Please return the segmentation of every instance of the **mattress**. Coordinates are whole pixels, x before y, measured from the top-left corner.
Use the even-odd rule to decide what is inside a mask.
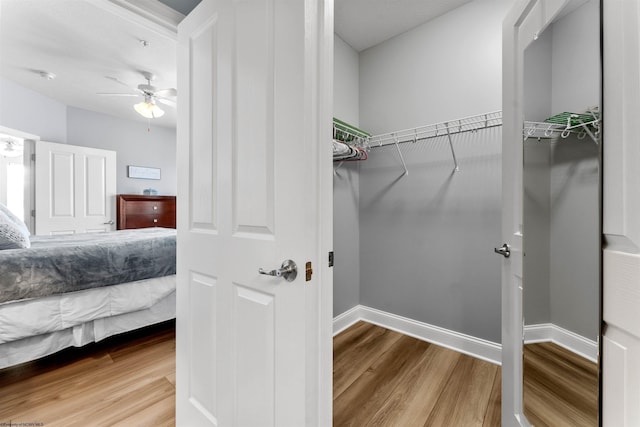
[[[176,254],[175,229],[155,228],[134,229],[109,232],[54,236],[32,236],[31,241],[31,248],[0,251],[0,304],[21,300],[37,298],[131,282],[175,274]]]

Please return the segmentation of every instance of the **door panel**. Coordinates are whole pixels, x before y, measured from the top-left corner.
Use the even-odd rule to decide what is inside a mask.
[[[524,414],[523,407],[523,349],[523,233],[523,130],[524,110],[523,106],[524,90],[524,50],[549,24],[563,7],[567,4],[568,0],[520,0],[514,4],[505,19],[503,26],[503,101],[502,184],[502,243],[507,243],[510,247],[510,256],[502,260],[502,426],[530,426]]]
[[[36,235],[67,234],[106,231],[114,229],[115,222],[109,223],[115,218],[116,166],[116,152],[106,150],[38,141],[36,145],[35,179],[36,199]]]
[[[603,128],[603,228],[605,244],[603,259],[603,319],[606,326],[603,333],[602,364],[603,399],[602,404],[603,427],[640,425],[640,309],[640,196],[638,189],[640,182],[640,148],[637,142],[637,116],[640,105],[640,6],[636,0],[608,0],[603,2],[603,40],[604,114],[605,124]]]
[[[293,281],[258,273],[259,267],[269,271],[279,268],[284,260],[292,259],[301,270],[307,261],[320,265],[319,227],[323,220],[317,214],[321,187],[317,185],[318,163],[325,164],[330,172],[330,149],[322,150],[318,141],[318,109],[310,102],[318,88],[308,58],[317,58],[320,31],[308,32],[318,23],[318,3],[286,0],[204,1],[179,25],[178,184],[178,213],[177,372],[177,425],[272,426],[301,426],[322,415],[318,410],[319,359],[315,356],[320,338],[318,319],[320,275],[315,274],[308,283],[302,270]]]

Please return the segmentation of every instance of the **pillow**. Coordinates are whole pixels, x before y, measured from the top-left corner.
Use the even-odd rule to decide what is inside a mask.
[[[24,221],[17,217],[8,207],[1,203],[0,204],[0,212],[2,212],[13,222],[29,236],[30,234],[28,228],[24,222]]]
[[[0,209],[0,250],[10,249],[30,248],[29,232],[18,225],[2,211]]]

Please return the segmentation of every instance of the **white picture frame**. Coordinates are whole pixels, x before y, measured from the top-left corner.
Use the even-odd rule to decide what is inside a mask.
[[[128,165],[128,171],[127,176],[130,178],[138,179],[161,180],[161,169],[159,168]]]

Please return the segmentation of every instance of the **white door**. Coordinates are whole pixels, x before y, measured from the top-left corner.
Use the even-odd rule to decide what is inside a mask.
[[[524,52],[526,48],[553,20],[569,0],[520,0],[514,4],[505,19],[503,27],[503,88],[502,201],[502,231],[503,243],[509,248],[509,256],[504,258],[502,272],[502,426],[529,426],[523,410],[523,390],[522,386],[523,374],[523,318],[522,295],[523,274],[522,270],[523,226],[523,142]]]
[[[116,152],[93,148],[38,141],[35,150],[36,159],[35,164],[35,235],[68,234],[115,230],[116,157]]]
[[[331,237],[330,97],[330,60],[330,23],[324,19],[326,5],[321,1],[277,0],[204,0],[180,25],[178,31],[178,220],[177,361],[177,426],[296,426],[330,424],[331,398],[331,273],[326,263]],[[286,259],[297,265],[297,276],[292,280],[258,273],[261,267],[268,272],[279,269]],[[306,274],[306,263],[313,271]]]
[[[603,392],[602,419],[604,427],[630,427],[640,425],[640,192],[640,149],[638,142],[637,116],[640,109],[640,6],[637,0],[605,0],[603,4],[603,74],[604,82],[603,113],[603,230],[605,241],[603,256],[603,319],[606,326],[603,330],[602,357]]]

